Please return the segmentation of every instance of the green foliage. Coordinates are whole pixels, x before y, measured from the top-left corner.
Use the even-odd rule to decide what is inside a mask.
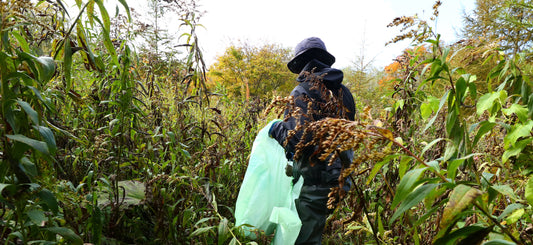
[[[13,0],[0,3],[0,139],[0,239],[6,244],[37,243],[56,244],[267,244],[273,239],[259,232],[255,241],[245,237],[241,227],[234,227],[233,209],[256,131],[272,119],[261,116],[270,95],[288,94],[295,80],[285,67],[289,51],[275,46],[230,48],[211,72],[208,82],[196,32],[200,15],[193,1],[155,1],[169,11],[184,13],[178,47],[186,47],[184,53],[172,52],[164,57],[154,56],[162,46],[134,47],[136,13],[130,11],[126,1],[120,0],[116,16],[101,0],[75,1],[80,14],[70,17],[62,0],[56,3]],[[354,186],[328,221],[324,243],[449,244],[526,244],[532,242],[533,169],[532,156],[533,103],[531,76],[533,69],[528,53],[502,53],[490,42],[470,41],[444,46],[425,22],[407,18],[408,28],[420,28],[411,34],[417,46],[406,51],[387,71],[377,90],[365,86],[367,74],[346,72],[348,81],[363,89],[358,96],[364,104],[383,105],[389,109],[366,108],[359,114],[357,123],[324,127],[337,135],[345,133],[363,141],[345,140],[336,145],[353,143],[359,160],[347,169]],[[510,25],[524,29],[529,24],[515,21],[511,13],[505,19]],[[513,1],[514,12],[530,8],[530,3]],[[234,95],[246,96],[245,84],[249,84],[250,98],[245,102]],[[208,87],[229,95],[207,93]]]
[[[251,146],[252,133],[258,126],[257,117],[264,103],[256,101],[245,106],[236,104],[226,98],[207,99],[203,64],[195,31],[197,19],[190,12],[191,19],[181,20],[190,32],[184,34],[188,55],[185,61],[159,59],[152,64],[150,54],[133,52],[129,37],[134,37],[127,28],[122,34],[114,30],[125,24],[113,21],[123,16],[111,16],[102,1],[75,2],[80,13],[68,24],[59,18],[69,16],[60,0],[56,6],[42,1],[35,5],[28,1],[12,1],[2,6],[0,66],[2,90],[0,96],[1,107],[2,163],[0,170],[0,206],[3,210],[0,221],[0,239],[7,244],[31,243],[102,244],[115,243],[170,244],[226,242],[239,243],[243,236],[237,227],[231,226],[232,208],[239,186],[235,179],[242,178],[248,150]],[[42,40],[33,39],[40,28],[51,34]],[[131,19],[127,3],[119,1],[128,16],[125,20]],[[213,234],[210,227],[218,227],[218,232]],[[41,16],[35,21],[26,16]],[[114,39],[112,35],[120,35],[123,39]]]
[[[372,240],[376,243],[397,244],[530,244],[533,240],[531,233],[530,176],[533,170],[529,161],[532,148],[530,95],[532,86],[530,82],[532,64],[527,59],[527,54],[507,55],[489,47],[473,47],[468,43],[459,43],[446,47],[442,46],[439,35],[432,32],[425,22],[417,22],[416,18],[399,19],[399,24],[408,22],[411,29],[420,24],[410,35],[399,38],[413,37],[415,46],[424,41],[429,44],[431,54],[415,53],[397,59],[404,63],[396,74],[395,94],[399,96],[388,118],[374,120],[374,127],[385,124],[392,132],[386,133],[387,129],[381,129],[379,135],[397,147],[397,152],[383,159],[372,156],[357,167],[370,172],[356,170],[350,173],[355,183],[366,184],[370,193],[362,198],[358,190],[348,194],[347,199],[337,215],[349,217],[341,221],[350,232],[341,237],[343,241],[359,242]],[[482,61],[465,60],[465,53],[475,53],[484,50],[482,55],[471,57]],[[390,144],[383,143],[380,147],[385,151],[390,150]],[[424,129],[410,132],[410,128]],[[471,68],[478,74],[468,73]],[[340,132],[350,127],[345,126]],[[370,212],[367,207],[374,207]]]

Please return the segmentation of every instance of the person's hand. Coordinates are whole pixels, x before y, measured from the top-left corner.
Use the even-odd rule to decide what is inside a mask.
[[[293,167],[289,164],[287,164],[285,168],[285,172],[288,177],[293,177]]]

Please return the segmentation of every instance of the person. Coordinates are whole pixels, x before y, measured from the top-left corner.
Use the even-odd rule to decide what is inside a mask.
[[[301,150],[301,156],[293,160],[297,145],[303,137],[304,143],[311,140],[302,134],[306,124],[329,117],[343,118],[354,121],[355,115],[355,106],[354,99],[349,89],[342,84],[343,78],[343,71],[331,67],[336,58],[328,52],[324,43],[319,37],[309,37],[298,43],[294,50],[294,57],[287,64],[290,71],[298,75],[297,80],[298,84],[291,93],[294,99],[294,106],[297,110],[285,109],[284,120],[273,124],[269,130],[269,135],[284,147],[288,160],[293,161],[292,174],[294,183],[303,176],[303,185],[300,194],[295,203],[302,226],[295,244],[321,244],[322,234],[325,224],[327,215],[332,211],[327,208],[328,195],[331,188],[340,186],[338,180],[343,164],[347,167],[353,158],[353,150],[345,151],[330,166],[327,161],[320,161],[315,151],[319,146],[308,146]],[[329,102],[337,103],[336,107],[341,109],[332,113],[320,106]],[[346,182],[343,187],[346,191],[350,188],[350,183]],[[335,95],[336,100],[331,100],[331,94]],[[299,115],[293,111],[300,111]],[[291,130],[296,134],[290,134]]]

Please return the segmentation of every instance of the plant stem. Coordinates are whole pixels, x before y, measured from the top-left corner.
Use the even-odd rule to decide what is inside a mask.
[[[385,138],[401,148],[405,152],[410,156],[414,158],[419,162],[430,169],[440,178],[445,182],[450,183],[451,181],[428,165],[426,162],[417,156],[399,142],[380,133],[375,131],[378,135]]]
[[[366,199],[359,188],[358,185],[356,185],[354,180],[352,176],[350,175],[351,180],[354,185],[358,195],[359,195],[359,197],[362,201],[363,210],[371,227],[373,236],[377,244],[380,245],[380,241],[377,235],[376,227],[375,229],[375,224],[372,222],[371,221],[369,217],[369,213],[366,206]]]
[[[476,202],[474,202],[474,206],[476,206],[484,215],[490,219],[492,223],[493,223],[497,226],[512,240],[517,244],[523,244],[525,243],[518,240],[510,233],[506,227],[505,227],[497,220],[484,209]]]

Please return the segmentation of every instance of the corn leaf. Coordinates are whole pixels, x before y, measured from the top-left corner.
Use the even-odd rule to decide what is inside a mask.
[[[29,138],[25,136],[20,134],[15,134],[17,135],[6,135],[6,137],[12,140],[20,142],[25,144],[42,153],[46,155],[50,154],[47,144],[44,142]]]
[[[32,108],[30,104],[26,102],[21,100],[17,100],[17,102],[23,109],[35,125],[39,125],[39,117],[37,112]]]

